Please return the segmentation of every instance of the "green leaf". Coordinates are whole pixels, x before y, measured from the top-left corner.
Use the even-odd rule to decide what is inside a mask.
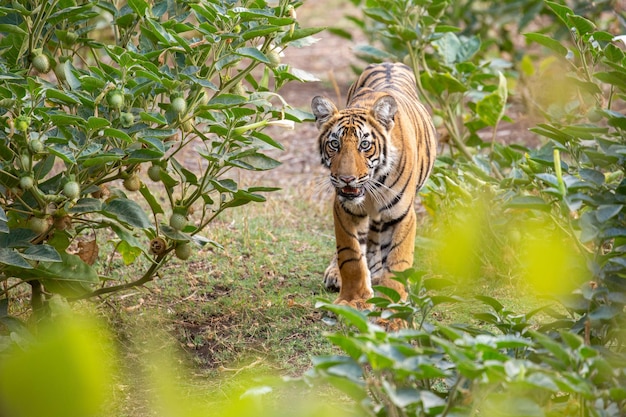
[[[244,168],[250,170],[261,171],[270,170],[277,167],[282,163],[270,157],[260,153],[255,153],[255,154],[244,156],[236,159],[237,162],[244,163],[242,164],[238,164],[239,167]],[[227,161],[232,163],[232,161]]]
[[[239,95],[229,94],[222,94],[212,98],[207,104],[206,106],[211,109],[222,109],[226,108],[239,106],[247,103],[247,99]]]
[[[505,207],[513,209],[529,209],[545,211],[550,211],[551,207],[543,198],[536,196],[514,196],[510,201],[505,204]]]
[[[120,139],[128,143],[132,143],[133,141],[131,137],[125,132],[121,130],[113,128],[105,128],[103,131],[104,135]]]
[[[568,52],[567,48],[563,46],[560,42],[540,33],[528,33],[523,35],[529,40],[537,43],[557,53],[559,56],[564,57],[566,56]]]
[[[90,130],[99,130],[104,128],[110,126],[110,122],[107,119],[99,117],[89,116],[87,125]]]
[[[289,33],[284,37],[282,39],[282,43],[286,43],[293,42],[297,40],[311,36],[326,29],[322,27],[311,27],[309,28],[295,29],[293,32]]]
[[[608,204],[606,205],[601,205],[597,207],[596,214],[596,218],[599,223],[604,223],[617,215],[622,210],[624,206],[620,204]]]
[[[142,183],[142,185],[139,191],[147,202],[151,209],[154,214],[164,214],[164,212],[157,200],[152,194],[150,190],[146,185]]]
[[[330,304],[323,302],[317,302],[315,308],[330,311],[343,318],[349,324],[354,326],[362,333],[368,333],[369,329],[369,324],[367,316],[364,313],[353,308],[345,305]]]
[[[21,255],[25,258],[33,261],[56,262],[61,262],[62,260],[57,249],[52,246],[44,244],[39,244],[27,248]]]
[[[141,207],[134,201],[123,198],[115,198],[104,205],[101,211],[103,214],[109,217],[114,218],[121,222],[131,226],[144,229],[148,229],[152,228],[152,224]]]
[[[142,253],[142,249],[133,245],[127,240],[122,240],[116,247],[116,251],[120,254],[125,265],[131,265]]]
[[[569,17],[574,14],[573,10],[566,6],[562,4],[557,3],[550,1],[545,1],[546,5],[554,12],[564,25],[566,25],[569,29],[570,23]]]
[[[257,61],[267,64],[270,64],[271,62],[268,57],[258,49],[253,47],[243,47],[233,51],[238,55],[256,60]]]
[[[46,98],[51,101],[60,103],[61,104],[67,104],[71,105],[80,104],[80,100],[73,94],[64,92],[54,89],[46,89]]]
[[[149,7],[148,3],[144,0],[128,0],[127,5],[141,18],[145,17],[146,15],[146,11]]]
[[[370,7],[363,10],[366,15],[374,20],[385,24],[389,24],[394,23],[394,16],[385,8]]]
[[[383,286],[374,286],[373,289],[378,292],[389,298],[392,302],[397,303],[401,300],[401,297],[399,293],[391,288]]]
[[[479,300],[485,304],[488,305],[493,308],[493,309],[497,312],[503,311],[504,307],[499,301],[492,297],[482,295],[478,295],[474,297]]]
[[[8,248],[4,247],[0,247],[0,263],[5,265],[20,268],[29,269],[33,269],[33,266],[29,263],[21,256],[19,252],[13,249]]]
[[[74,205],[68,209],[68,213],[88,213],[99,212],[102,208],[102,201],[98,199],[92,198],[80,198]]]
[[[162,114],[158,113],[151,112],[151,113],[144,112],[140,112],[139,115],[141,120],[145,122],[151,123],[155,123],[159,125],[165,125],[167,124],[167,120]]]

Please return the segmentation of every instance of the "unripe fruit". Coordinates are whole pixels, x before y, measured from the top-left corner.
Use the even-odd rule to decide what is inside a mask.
[[[233,94],[239,95],[242,96],[246,96],[247,94],[242,82],[238,82],[235,86],[232,87],[230,92]]]
[[[442,117],[438,115],[434,115],[432,118],[433,124],[435,128],[438,128],[442,126],[444,122],[443,118]]]
[[[182,230],[187,224],[187,220],[185,216],[183,214],[177,213],[173,213],[170,218],[169,221],[169,225],[174,229],[178,231]]]
[[[21,189],[26,190],[33,188],[34,184],[34,181],[33,177],[29,176],[24,176],[22,177],[21,177],[19,182],[20,186]]]
[[[181,242],[176,245],[175,250],[175,254],[177,258],[181,260],[185,260],[189,259],[192,253],[191,243],[187,242]]]
[[[134,116],[132,113],[128,112],[122,112],[120,115],[120,123],[124,128],[128,128],[132,126],[134,123]]]
[[[181,124],[181,130],[186,133],[188,133],[192,132],[195,125],[195,122],[193,117],[190,117]]]
[[[44,74],[49,72],[51,68],[50,60],[49,60],[48,56],[42,53],[39,53],[33,57],[31,62],[33,66],[38,73]]]
[[[141,181],[139,178],[136,174],[132,174],[122,182],[125,188],[129,191],[137,191],[140,189],[141,185]]]
[[[25,132],[29,129],[31,120],[31,118],[27,116],[18,116],[15,121],[14,125],[16,130],[23,132]]]
[[[270,63],[268,64],[270,68],[274,68],[278,67],[279,64],[280,66],[281,61],[279,53],[275,50],[271,50],[266,54],[268,59],[269,59]]]
[[[180,115],[185,113],[187,109],[187,105],[186,100],[182,97],[175,97],[171,102],[171,108],[176,114]]]
[[[115,109],[119,109],[123,107],[124,103],[124,96],[123,94],[120,90],[116,89],[111,91],[107,94],[107,102],[111,108]]]
[[[597,108],[591,108],[587,113],[587,117],[590,122],[595,123],[600,122],[598,121],[602,120],[603,115],[601,110]]]
[[[151,165],[147,172],[150,179],[155,182],[159,182],[161,180],[160,176],[161,168],[159,165]]]
[[[38,139],[34,139],[29,142],[29,148],[32,153],[35,154],[43,151],[44,147],[43,143]]]
[[[77,33],[72,31],[67,31],[65,35],[65,38],[63,43],[68,46],[70,46],[74,44],[78,39],[78,37],[79,37]]]
[[[48,229],[49,225],[47,220],[43,218],[36,217],[32,217],[28,220],[27,224],[28,228],[34,232],[38,234],[40,234],[45,233]]]
[[[80,195],[80,185],[75,181],[69,181],[64,185],[63,190],[63,194],[69,198],[71,199],[75,199],[79,197]]]
[[[20,155],[20,159],[21,167],[23,170],[30,170],[31,162],[31,157],[28,153],[24,153]]]

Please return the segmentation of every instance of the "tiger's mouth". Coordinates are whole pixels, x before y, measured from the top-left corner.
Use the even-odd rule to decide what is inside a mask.
[[[360,187],[356,187],[346,186],[342,188],[338,188],[338,191],[339,195],[348,199],[354,199],[363,196],[365,192],[364,188]]]

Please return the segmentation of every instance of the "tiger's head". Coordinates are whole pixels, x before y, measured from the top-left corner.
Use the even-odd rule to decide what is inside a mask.
[[[396,100],[391,95],[382,95],[376,99],[372,105],[347,108],[341,111],[329,100],[320,96],[313,97],[311,106],[316,119],[316,124],[320,132],[319,143],[322,164],[330,169],[330,182],[335,189],[340,201],[357,205],[363,202],[367,191],[372,192],[379,183],[379,178],[387,174],[391,166],[392,150],[390,137],[397,108]]]

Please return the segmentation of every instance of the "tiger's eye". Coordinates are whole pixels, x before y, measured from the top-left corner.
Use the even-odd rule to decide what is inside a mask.
[[[364,140],[365,141],[361,141],[359,146],[362,151],[367,151],[372,147],[372,143],[370,141]]]
[[[339,149],[339,145],[340,145],[338,140],[337,139],[333,139],[329,141],[329,146],[333,149]]]

